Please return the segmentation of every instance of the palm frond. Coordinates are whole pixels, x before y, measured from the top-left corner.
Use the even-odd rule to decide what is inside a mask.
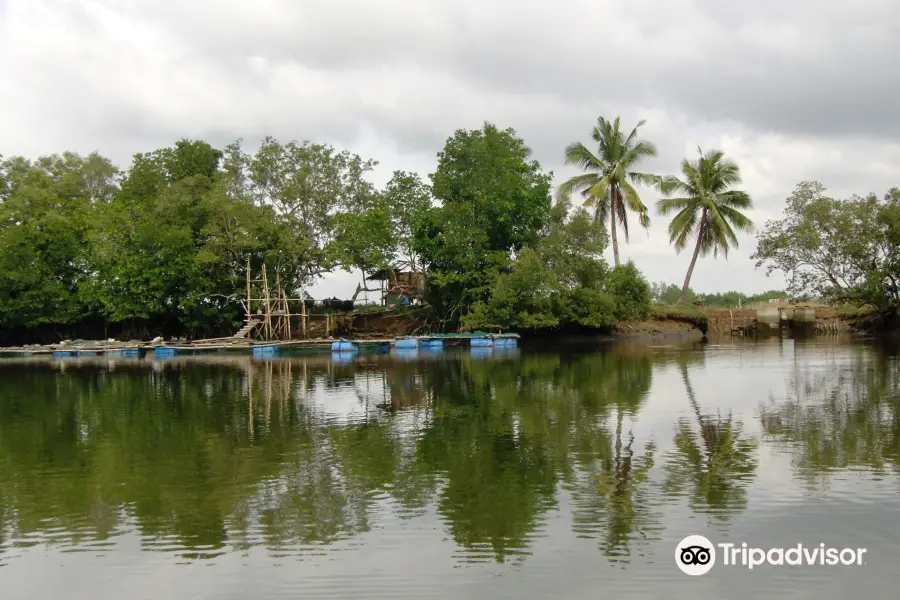
[[[716,255],[721,250],[726,258],[730,247],[738,247],[738,241],[735,232],[729,224],[716,209],[707,213],[707,221],[705,229],[705,234],[701,250],[702,255],[708,254],[710,250]]]
[[[666,198],[662,199],[657,202],[657,210],[663,216],[675,211],[679,211],[688,207],[694,207],[695,211],[699,209],[699,205],[694,197],[681,197],[677,198]]]
[[[658,187],[663,194],[668,195],[679,194],[692,197],[697,195],[693,187],[688,183],[672,175],[661,177],[659,181]]]
[[[579,142],[575,142],[566,147],[565,152],[565,164],[570,165],[578,165],[582,170],[589,171],[602,172],[606,170],[607,166],[601,158],[593,154],[589,149]]]
[[[726,192],[718,194],[718,203],[724,206],[728,206],[737,209],[751,209],[753,206],[751,197],[746,192],[734,190],[730,190]]]
[[[670,241],[678,252],[682,251],[686,246],[689,239],[693,236],[693,232],[698,220],[698,212],[694,206],[688,206],[681,210],[671,221],[668,228],[670,237]]]
[[[630,145],[633,140],[637,137],[638,131],[639,128],[646,124],[646,120],[642,118],[637,124],[626,139],[625,142],[626,145]]]
[[[638,193],[627,181],[620,182],[620,189],[623,193],[625,203],[629,209],[640,214],[641,213],[647,213],[647,208],[642,201]]]
[[[556,192],[557,199],[566,199],[570,198],[573,192],[579,190],[588,189],[596,184],[603,176],[596,173],[588,173],[575,176],[561,183]]]
[[[628,172],[628,178],[633,184],[640,185],[650,188],[659,189],[663,178],[660,176],[651,174],[635,172]]]
[[[622,158],[622,162],[629,165],[636,163],[639,160],[643,158],[657,156],[657,151],[656,146],[650,142],[641,140],[631,147],[627,146]]]
[[[737,229],[748,233],[753,231],[754,227],[753,222],[740,212],[729,206],[721,205],[716,208],[720,215]]]
[[[612,213],[621,226],[625,241],[629,242],[629,232],[626,205],[622,195],[621,187],[610,196]]]

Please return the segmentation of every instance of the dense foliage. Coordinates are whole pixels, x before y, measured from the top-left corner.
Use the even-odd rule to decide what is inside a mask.
[[[630,266],[613,275],[600,257],[606,245],[605,234],[583,210],[572,215],[567,203],[551,215],[551,174],[543,171],[515,132],[486,124],[481,129],[456,131],[446,142],[429,185],[413,174],[398,171],[381,191],[367,179],[376,163],[325,145],[264,139],[256,152],[246,152],[239,141],[219,150],[202,141],[181,140],[171,147],[137,155],[124,172],[98,154],[50,156],[31,161],[17,157],[0,161],[0,328],[6,340],[30,337],[56,338],[74,334],[144,336],[160,333],[197,335],[232,332],[241,321],[247,263],[258,274],[262,266],[291,293],[299,293],[323,274],[342,269],[368,275],[383,269],[413,270],[428,273],[428,298],[442,327],[455,330],[462,321],[477,327],[538,328],[570,323],[602,328],[646,310],[639,273]],[[505,290],[528,288],[535,304],[504,305]],[[545,300],[555,304],[544,314]]]
[[[827,197],[825,187],[817,182],[801,182],[788,200],[783,219],[768,222],[758,237],[758,247],[754,256],[758,266],[764,266],[768,272],[781,271],[789,282],[789,291],[794,294],[809,293],[832,301],[871,305],[881,309],[900,307],[900,189],[892,188],[881,200],[873,194],[843,200]]]
[[[241,318],[246,264],[257,274],[263,266],[289,290],[297,291],[336,267],[357,268],[365,272],[383,267],[411,245],[410,214],[422,209],[422,183],[414,176],[398,173],[382,194],[365,178],[375,163],[319,144],[281,143],[268,137],[254,154],[247,154],[237,142],[220,151],[203,142],[183,140],[171,147],[135,156],[130,168],[123,173],[97,153],[84,157],[69,153],[30,161],[18,157],[0,161],[0,328],[8,331],[41,329],[61,335],[90,326],[96,338],[98,324],[124,335],[147,335],[158,332],[183,333],[231,333]]]
[[[487,300],[477,302],[463,320],[464,329],[499,328],[534,329],[576,326],[591,328],[609,327],[622,319],[641,317],[646,314],[650,303],[650,288],[632,263],[610,270],[601,257],[608,240],[603,224],[591,217],[583,207],[570,214],[566,202],[555,205],[548,234],[532,247],[526,247],[518,255],[511,268],[496,279]]]
[[[636,136],[642,121],[626,136],[618,121],[600,118],[593,132],[596,153],[577,143],[566,148],[566,161],[587,171],[560,184],[555,205],[551,201],[552,174],[543,170],[517,132],[487,123],[475,130],[459,130],[447,139],[428,184],[415,174],[397,171],[381,190],[368,179],[377,163],[323,144],[264,139],[255,152],[246,152],[239,141],[219,150],[202,141],[181,140],[172,146],[136,155],[124,171],[99,154],[0,159],[0,343],[29,337],[42,339],[81,335],[229,334],[241,321],[247,263],[256,274],[263,268],[295,297],[323,275],[341,269],[363,275],[354,300],[371,274],[384,270],[411,270],[427,275],[426,297],[437,325],[444,330],[607,328],[622,320],[644,317],[653,301],[666,303],[702,301],[710,306],[733,306],[766,299],[731,292],[697,297],[689,284],[698,256],[726,254],[753,225],[741,211],[752,207],[749,194],[734,188],[741,182],[738,166],[716,150],[682,162],[682,177],[651,175],[634,170],[641,159],[655,155],[655,146]],[[789,276],[789,295],[892,308],[900,303],[900,190],[893,189],[881,200],[873,195],[840,201],[826,196],[823,185],[806,181],[789,197],[784,219],[768,222],[758,238],[757,265]],[[667,197],[657,203],[661,214],[674,213],[668,232],[676,252],[693,245],[693,257],[680,291],[665,283],[650,287],[632,262],[619,265],[616,228],[627,234],[627,211],[635,212],[641,225],[649,227],[649,214],[635,186],[654,187]],[[615,268],[610,268],[601,256],[612,242]],[[572,208],[570,194],[582,195],[583,206]]]

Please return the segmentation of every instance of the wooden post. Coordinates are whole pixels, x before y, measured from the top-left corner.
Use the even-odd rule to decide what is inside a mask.
[[[282,293],[284,304],[285,317],[286,337],[288,341],[292,339],[291,322],[291,315],[289,306],[289,302],[285,291],[282,289]]]
[[[250,260],[248,257],[247,262],[247,283],[246,281],[247,289],[247,302],[246,306],[247,316],[247,323],[249,324],[251,317],[252,319],[251,304],[251,271]]]
[[[265,263],[262,266],[262,272],[263,284],[265,295],[264,294],[265,306],[265,314],[264,318],[266,335],[266,340],[270,340],[272,336],[271,309],[269,291],[268,287],[267,274]]]
[[[303,334],[303,338],[306,339],[307,335],[307,320],[306,307],[304,293],[301,293],[301,325]]]

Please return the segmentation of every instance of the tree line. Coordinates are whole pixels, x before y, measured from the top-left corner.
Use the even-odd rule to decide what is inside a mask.
[[[750,195],[740,189],[740,169],[720,151],[700,151],[696,159],[682,161],[680,176],[649,174],[639,169],[641,161],[656,154],[655,145],[637,136],[643,121],[629,131],[601,116],[591,132],[595,150],[576,142],[565,148],[565,161],[586,171],[562,183],[552,195],[552,173],[543,170],[517,132],[485,123],[481,129],[459,130],[448,138],[428,179],[398,170],[382,189],[367,179],[377,163],[323,144],[265,139],[254,153],[244,149],[240,140],[220,150],[203,141],[182,140],[169,147],[136,155],[125,170],[95,152],[86,156],[68,152],[34,159],[0,157],[0,332],[5,338],[105,334],[144,336],[162,332],[194,335],[230,333],[241,322],[245,265],[258,272],[262,265],[289,291],[299,294],[321,276],[339,269],[362,272],[364,277],[383,268],[427,273],[427,299],[439,327],[446,330],[487,328],[518,329],[602,328],[647,314],[654,292],[633,263],[620,263],[618,236],[629,237],[629,213],[646,229],[651,220],[639,188],[659,191],[658,213],[672,216],[667,233],[676,252],[692,248],[692,258],[677,301],[690,300],[690,280],[700,256],[726,254],[738,245],[737,232],[752,230]],[[898,195],[895,189],[882,201],[872,196],[843,201],[826,198],[821,184],[802,184],[789,201],[784,220],[767,223],[754,256],[761,266],[789,274],[791,293],[804,292],[846,301],[897,304]],[[609,244],[614,252],[612,267],[601,258]]]

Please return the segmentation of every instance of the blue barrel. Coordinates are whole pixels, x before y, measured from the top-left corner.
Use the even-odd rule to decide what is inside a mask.
[[[252,350],[253,356],[260,357],[269,357],[276,356],[279,351],[279,346],[255,346]]]
[[[102,351],[78,351],[76,356],[95,356],[99,355]]]
[[[395,339],[395,348],[402,349],[413,349],[418,348],[419,344],[419,340],[417,338],[409,337]]]
[[[471,347],[489,347],[493,346],[493,341],[489,338],[471,338],[470,343]]]
[[[517,347],[517,339],[509,337],[501,337],[494,340],[494,346],[513,347]]]
[[[140,358],[140,349],[136,348],[129,348],[125,349],[108,351],[107,350],[106,355],[110,357],[131,358]]]
[[[439,339],[428,339],[420,341],[420,347],[426,350],[433,351],[442,350],[444,347],[444,341]]]
[[[171,358],[177,355],[177,348],[161,347],[155,347],[155,357],[159,359],[160,358]]]
[[[345,340],[340,340],[332,343],[332,352],[358,352],[358,346],[349,341]]]
[[[53,356],[58,358],[65,357],[72,357],[76,355],[76,353],[72,351],[53,351]]]

